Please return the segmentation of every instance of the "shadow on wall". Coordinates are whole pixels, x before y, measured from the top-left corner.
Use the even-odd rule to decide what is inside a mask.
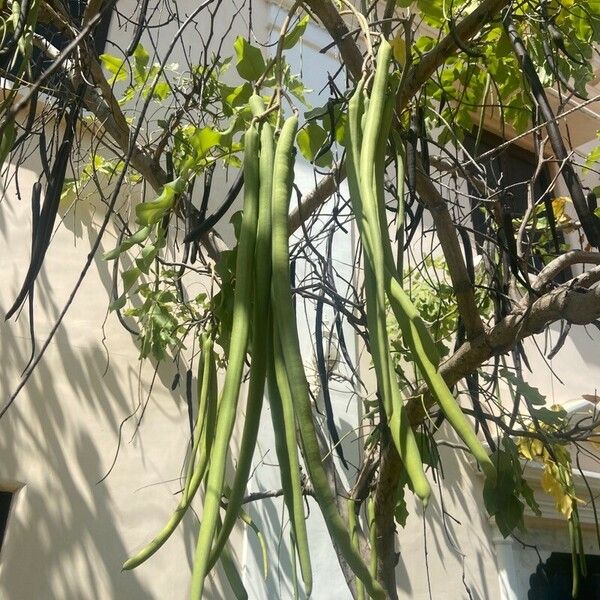
[[[156,533],[173,511],[179,498],[181,468],[190,436],[183,383],[174,393],[169,390],[176,370],[167,360],[157,368],[153,394],[145,411],[140,408],[146,401],[156,365],[140,366],[137,349],[130,335],[122,330],[112,315],[105,332],[101,328],[112,284],[111,264],[101,259],[101,248],[72,308],[31,379],[0,423],[0,484],[24,483],[15,497],[0,560],[0,598],[10,600],[75,600],[125,598],[129,600],[187,596],[198,521],[192,510],[160,553],[134,572],[121,573],[122,562]],[[63,305],[66,290],[70,291],[97,232],[91,221],[64,220],[58,228],[36,284],[36,344],[38,349]],[[2,401],[14,390],[31,350],[26,309],[18,322],[0,323],[0,397]],[[13,227],[1,239],[0,267],[11,274],[4,289],[0,291],[0,304],[4,309],[15,297],[28,261],[28,244],[17,243],[16,226],[28,232],[27,203],[2,206],[14,213]],[[115,468],[105,482],[98,483],[112,464],[121,423],[138,408],[137,414],[123,426],[122,443]],[[207,599],[224,597],[217,591],[222,574],[218,569],[207,589]],[[137,422],[144,413],[143,431],[135,435]],[[112,249],[116,241],[107,236],[102,245]]]
[[[433,597],[470,598],[474,600],[482,600],[497,597],[495,557],[492,543],[490,526],[483,503],[482,492],[483,478],[477,474],[473,459],[465,457],[464,452],[451,448],[439,446],[441,467],[438,473],[439,485],[432,481],[432,494],[425,513],[407,488],[405,490],[409,514],[405,528],[397,526],[399,559],[396,574],[400,598],[429,597],[428,585]],[[461,442],[445,425],[437,439],[444,439],[456,444]]]
[[[74,350],[63,335],[58,337],[46,360],[41,363],[26,389],[0,423],[0,477],[4,479],[22,478],[25,485],[17,494],[9,523],[0,565],[0,595],[7,598],[40,599],[69,598],[150,598],[151,594],[144,584],[134,577],[118,576],[121,560],[128,551],[115,524],[116,507],[105,485],[97,483],[106,467],[106,457],[99,457],[96,440],[90,438],[91,427],[77,427],[82,416],[118,426],[122,414],[131,411],[126,399],[131,396],[109,370],[102,379],[100,371],[105,363],[105,352],[98,346]],[[9,384],[15,381],[15,371],[27,361],[28,345],[25,339],[15,338],[9,325],[2,328],[3,359],[0,363],[0,377],[3,399],[7,395]],[[68,409],[81,414],[66,414],[63,401],[65,392],[73,394],[81,405],[69,401]],[[64,365],[57,366],[57,354]]]
[[[146,453],[146,436],[136,436],[134,444],[127,444],[134,432],[135,418],[125,427],[119,462],[107,482],[97,483],[108,469],[115,454],[120,423],[145,399],[152,368],[141,371],[132,337],[117,329],[108,327],[109,341],[101,340],[101,326],[111,290],[110,264],[101,258],[101,249],[69,314],[30,380],[0,423],[0,484],[23,483],[13,502],[0,561],[0,597],[12,600],[94,599],[115,598],[142,599],[165,596],[156,592],[165,586],[165,578],[155,564],[142,573],[121,573],[121,566],[137,539],[135,528],[145,517],[146,535],[151,536],[157,508],[171,509],[169,489],[151,490],[154,501],[143,503],[148,496],[134,493],[138,487],[166,479],[165,472],[177,479],[186,442],[164,452],[166,458],[160,464],[152,452]],[[38,350],[56,318],[97,234],[92,217],[83,220],[70,217],[59,223],[35,286],[36,344]],[[3,309],[12,303],[26,271],[29,258],[28,174],[23,170],[22,201],[9,194],[3,197],[2,214],[9,215],[12,225],[2,235],[0,266],[7,277],[0,295]],[[18,322],[0,323],[0,397],[3,402],[16,386],[30,353],[27,307]],[[180,393],[168,395],[167,402],[145,420],[158,419],[168,438],[187,417]],[[172,383],[173,369],[165,365],[158,369],[156,387]],[[186,589],[190,573],[186,564],[177,567],[183,581],[176,587]],[[114,240],[106,235],[105,246],[114,247]]]

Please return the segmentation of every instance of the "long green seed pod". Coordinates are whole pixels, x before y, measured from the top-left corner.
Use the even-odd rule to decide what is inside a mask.
[[[397,245],[396,260],[396,270],[401,282],[403,277],[404,261],[405,216],[405,187],[404,182],[405,168],[405,164],[402,141],[396,129],[392,127],[392,134],[395,150],[396,184],[397,207],[396,226],[396,241]]]
[[[221,565],[234,596],[236,600],[248,600],[248,594],[246,590],[234,559],[228,546],[226,545],[220,555]]]
[[[286,440],[282,406],[281,405],[281,399],[275,374],[273,360],[270,360],[267,373],[268,397],[275,441],[275,449],[278,462],[282,489],[285,504],[290,514],[293,503],[289,459]],[[269,357],[273,356],[272,344],[269,351]]]
[[[298,123],[296,117],[291,117],[284,124],[275,154],[273,194],[273,264],[272,285],[274,320],[278,328],[282,348],[303,450],[303,454],[317,500],[332,539],[352,570],[363,582],[368,593],[377,600],[385,598],[385,593],[377,581],[373,580],[359,555],[353,547],[346,526],[337,509],[324,468],[315,430],[306,377],[303,368],[289,281],[288,211],[293,181],[293,145]]]
[[[202,455],[209,457],[209,447],[213,441],[205,436],[207,423],[212,418],[213,426],[216,415],[216,402],[212,403],[214,407],[209,407],[211,396],[211,386],[216,385],[215,359],[214,352],[214,343],[210,334],[204,332],[201,337],[201,360],[198,365],[197,388],[198,403],[196,420],[194,427],[192,444],[185,485],[186,490],[192,478],[201,442],[205,447]]]
[[[353,546],[358,553],[359,550],[358,527],[356,508],[356,501],[352,498],[348,498],[348,523]],[[365,591],[361,581],[357,578],[356,583],[356,588],[357,600],[365,600]]]
[[[294,538],[293,532],[290,530],[290,548],[292,571],[292,600],[299,600],[299,594],[298,577],[296,561],[296,544]]]
[[[274,152],[273,131],[271,125],[266,122],[262,125],[260,139],[258,224],[256,238],[254,268],[255,275],[252,320],[251,367],[246,412],[236,471],[225,516],[215,544],[211,552],[210,569],[215,563],[236,522],[250,472],[260,424],[267,366],[267,337],[264,332],[269,330],[269,314],[271,271],[271,200]]]
[[[388,134],[393,114],[393,103],[386,101],[388,72],[391,53],[390,45],[382,41],[377,58],[377,68],[362,139],[360,137],[362,82],[358,86],[349,104],[348,168],[350,192],[358,227],[365,249],[365,289],[367,304],[367,317],[372,355],[382,402],[394,443],[402,458],[416,493],[426,505],[431,492],[430,486],[425,475],[413,431],[403,417],[404,407],[390,355],[390,350],[386,321],[385,266],[386,258],[392,257],[391,244],[383,242],[387,237],[383,201],[383,167]]]
[[[256,127],[251,125],[245,135],[244,168],[244,207],[236,263],[236,283],[234,295],[232,328],[228,363],[220,402],[214,443],[212,449],[202,517],[196,550],[192,575],[191,600],[200,600],[211,557],[211,550],[216,529],[224,481],[228,450],[235,421],[244,363],[247,348],[252,307],[253,269],[258,216],[259,176],[259,135]]]
[[[392,409],[387,415],[389,428],[395,445],[401,457],[415,493],[421,500],[423,504],[427,505],[431,490],[429,483],[424,472],[420,454],[417,442],[404,411],[403,401],[399,389],[393,365],[388,355],[383,357],[373,357],[373,361],[379,369],[386,371],[383,375],[387,375],[389,399]],[[367,303],[367,316],[370,336],[374,334],[380,337],[383,327],[368,315],[375,313],[374,301],[375,295],[375,277],[367,258],[365,257],[364,265],[365,291]]]
[[[370,562],[369,567],[372,577],[376,579],[377,573],[377,532],[375,514],[375,502],[373,497],[369,497],[367,504],[367,511],[368,533],[370,548]]]
[[[389,64],[391,59],[391,46],[383,39],[377,53],[377,65],[364,128],[361,149],[354,145],[358,159],[359,172],[357,177],[364,220],[363,230],[369,231],[364,248],[374,276],[373,285],[366,285],[367,293],[374,292],[374,297],[370,303],[372,316],[371,321],[374,325],[372,355],[379,376],[380,390],[384,407],[388,418],[397,407],[392,404],[393,393],[391,389],[393,385],[387,365],[389,361],[389,344],[386,325],[385,281],[384,268],[385,246],[382,239],[388,231],[382,229],[380,211],[378,205],[378,192],[374,169],[379,168],[378,176],[383,176],[383,167],[375,167],[379,139],[388,134],[381,135],[384,116],[390,118],[392,114],[386,115],[386,102]],[[394,440],[398,442],[393,432]]]
[[[213,342],[210,336],[204,335],[202,345],[202,357],[199,368],[198,403],[198,413],[194,433],[194,441],[183,494],[177,507],[167,523],[159,533],[145,547],[124,563],[123,570],[129,570],[138,566],[152,556],[169,538],[183,518],[193,499],[201,483],[206,471],[210,449],[214,435],[214,425],[217,407],[217,396],[215,359],[213,349]]]
[[[444,413],[448,421],[459,436],[465,443],[481,467],[487,477],[494,479],[496,475],[496,471],[490,457],[477,436],[472,425],[463,412],[431,358],[433,342],[427,329],[411,301],[395,278],[387,272],[387,278],[386,285],[389,291],[390,304],[401,329],[406,343],[414,357],[420,372],[428,388]]]
[[[349,102],[349,122],[347,150],[348,154],[347,165],[350,196],[360,236],[365,248],[365,252],[373,263],[376,253],[377,237],[369,226],[365,214],[365,209],[361,192],[361,182],[359,174],[361,160],[360,151],[362,142],[361,119],[364,83],[361,79],[356,90]],[[389,387],[389,377],[383,374],[382,359],[387,353],[387,349],[381,329],[381,323],[385,318],[385,297],[376,299],[377,292],[374,286],[372,292],[367,299],[372,308],[367,307],[367,315],[371,345],[371,349],[378,379],[378,385],[386,412],[392,412],[391,397]]]
[[[431,492],[429,483],[425,475],[418,445],[405,413],[403,401],[397,381],[395,370],[389,349],[385,357],[390,373],[390,386],[392,413],[388,415],[390,428],[393,437],[396,436],[398,449],[416,494],[427,504],[429,496]],[[384,180],[385,170],[385,160],[389,135],[395,108],[395,94],[387,94],[385,98],[373,165],[373,183],[380,230],[380,237],[385,263],[390,265],[394,265],[393,253],[388,231],[388,226],[385,211]],[[385,283],[386,275],[385,264],[378,274],[383,277],[382,285],[385,293]]]
[[[265,580],[268,578],[269,566],[267,545],[263,534],[250,515],[242,509],[239,512],[240,519],[255,533],[261,549],[261,554],[263,566],[263,576]]]
[[[297,447],[296,425],[294,415],[294,406],[279,336],[278,328],[274,325],[273,340],[273,367],[280,405],[280,414],[276,415],[281,422],[285,439],[285,448],[287,452],[287,459],[288,483],[290,490],[287,507],[292,522],[294,538],[306,597],[310,596],[312,592],[312,572],[306,525],[304,515],[304,508],[300,475],[300,466]],[[274,410],[278,410],[277,403]]]
[[[577,552],[577,534],[572,519],[568,519],[569,536],[571,551],[572,575],[572,598],[577,598],[579,590],[579,577],[580,573],[579,568],[579,564]]]

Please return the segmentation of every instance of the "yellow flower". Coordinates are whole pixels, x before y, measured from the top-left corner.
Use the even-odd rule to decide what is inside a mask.
[[[404,39],[401,35],[396,35],[390,43],[392,50],[394,59],[401,65],[404,65],[406,61],[406,45]]]

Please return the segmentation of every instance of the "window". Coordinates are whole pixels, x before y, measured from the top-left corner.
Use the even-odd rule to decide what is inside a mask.
[[[494,153],[481,164],[485,170],[487,183],[493,189],[502,189],[506,191],[502,204],[509,207],[513,218],[523,217],[528,207],[528,195],[529,183],[534,177],[537,166],[537,160],[534,154],[512,143],[498,153]],[[486,203],[481,199],[481,193],[472,182],[468,180],[468,191],[471,198],[471,213],[477,251],[481,253],[486,236],[492,235],[497,226],[492,226],[494,207],[491,203]],[[484,154],[506,142],[502,139],[488,132],[484,132],[475,151],[475,135],[467,135],[464,142],[465,149],[473,156]],[[540,203],[551,182],[551,176],[545,165],[540,171],[534,186],[534,200],[543,212],[538,213],[539,220],[547,218],[544,206]],[[554,256],[556,249],[549,225],[547,230],[526,233],[525,241],[538,242],[544,235],[543,251]],[[533,268],[540,270],[544,265],[544,261],[538,253],[531,257]],[[554,280],[560,284],[570,278],[570,270],[566,269]],[[556,237],[559,245],[565,244],[564,235],[558,229]]]
[[[522,217],[527,209],[528,182],[534,177],[536,166],[536,160],[534,155],[526,150],[513,144],[506,147],[502,152],[494,154],[483,163],[486,173],[487,183],[492,189],[501,187],[510,193],[509,200],[512,211],[513,217]],[[484,209],[482,201],[477,199],[481,194],[469,181],[469,193],[472,198],[472,218],[478,244],[482,243],[482,235],[489,231],[489,212]],[[503,144],[504,140],[488,132],[484,132],[475,153],[475,137],[472,135],[465,137],[464,146],[471,155],[475,154],[481,155]],[[535,201],[540,199],[550,183],[550,178],[546,169],[542,169],[534,187]]]
[[[529,580],[528,600],[563,600],[571,598],[572,582],[572,566],[570,554],[553,552],[545,563],[540,563],[534,573]],[[600,556],[587,556],[586,557],[587,576],[580,575],[579,590],[578,598],[588,600],[600,600]]]
[[[14,494],[12,492],[4,491],[0,491],[0,550],[1,550],[7,525],[12,499]]]

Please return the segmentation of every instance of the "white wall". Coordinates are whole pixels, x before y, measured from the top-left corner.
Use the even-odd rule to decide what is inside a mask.
[[[187,597],[198,518],[191,511],[163,549],[135,572],[121,573],[122,561],[143,545],[163,526],[177,504],[189,435],[188,419],[182,384],[174,393],[170,389],[176,370],[170,360],[157,367],[150,361],[139,362],[137,344],[119,325],[114,314],[107,314],[112,268],[100,255],[116,245],[115,232],[109,228],[90,270],[64,322],[35,373],[0,424],[0,489],[17,489],[0,558],[0,598],[11,600],[183,598]],[[94,241],[103,215],[101,204],[93,193],[89,203],[82,202],[57,226],[35,290],[36,344],[39,349],[72,289]],[[0,293],[0,312],[5,313],[15,298],[28,266],[30,249],[30,196],[40,165],[30,159],[19,171],[20,199],[10,174],[0,199],[0,267],[3,275]],[[0,396],[3,402],[16,387],[30,351],[26,306],[17,322],[0,323]],[[133,30],[113,20],[110,36],[125,47]],[[211,583],[206,597],[223,598],[230,591]],[[219,205],[226,186],[216,184],[211,209]],[[254,16],[261,23],[265,8],[261,2],[254,2]],[[138,3],[118,3],[122,13],[132,14]],[[216,22],[215,39],[219,40],[227,20]],[[171,39],[165,30],[160,39],[161,53]],[[224,53],[232,54],[232,33],[224,43]],[[119,453],[112,471],[102,483],[98,483],[110,468],[119,446]],[[179,3],[179,11],[192,10],[196,3]],[[183,48],[179,45],[170,60],[181,60]],[[185,358],[180,365],[185,375]]]
[[[175,393],[169,390],[176,369],[170,363],[159,366],[153,390],[148,394],[155,367],[149,362],[140,364],[135,343],[106,310],[111,281],[110,266],[97,257],[61,329],[36,373],[0,425],[0,486],[17,489],[0,561],[0,597],[15,600],[70,598],[181,598],[187,595],[197,522],[191,513],[162,551],[133,573],[120,573],[121,561],[144,544],[167,519],[175,505],[189,435],[187,411],[181,385]],[[398,535],[398,582],[401,598],[429,598],[429,584],[433,598],[467,598],[467,587],[474,599],[500,599],[492,531],[482,506],[480,482],[470,461],[451,448],[442,449],[445,483],[437,489],[423,520],[423,511],[410,500],[408,524]],[[36,340],[38,349],[71,291],[94,238],[102,213],[84,204],[58,227],[36,287]],[[269,542],[270,576],[262,581],[259,549],[253,533],[237,531],[233,542],[251,599],[291,597],[291,574],[288,522],[282,522],[282,501],[268,500],[248,508]],[[31,164],[21,171],[21,201],[16,197],[14,184],[7,187],[1,202],[0,241],[0,269],[5,283],[0,289],[0,308],[5,312],[18,290],[29,261],[30,191],[40,165]],[[594,390],[600,374],[594,351],[598,337],[588,338],[582,328],[576,328],[554,364],[565,386],[551,376],[540,358],[533,358],[534,373],[527,378],[556,401],[566,400]],[[321,600],[350,598],[316,504],[310,500],[308,524],[315,580],[313,597]],[[308,97],[315,106],[325,102],[326,92],[317,97],[327,71],[337,71],[336,56],[317,52],[330,41],[326,33],[310,25],[304,45],[288,54],[288,59],[314,92]],[[2,400],[15,388],[29,353],[27,314],[23,313],[17,322],[1,323],[0,391]],[[280,488],[267,403],[249,492]],[[359,403],[350,385],[334,384],[333,402],[342,434],[358,425]],[[283,14],[275,5],[253,1],[254,27],[265,42]],[[310,380],[314,379],[314,361],[307,325],[315,322],[313,310],[300,304],[303,351]],[[351,234],[336,234],[336,266],[347,276],[344,263],[356,244]],[[224,174],[218,172],[209,210],[217,208],[228,186]],[[299,161],[296,182],[305,191],[314,183],[311,166]],[[138,407],[137,413],[122,425],[120,451],[110,476],[101,483],[97,483],[112,465],[121,424]],[[345,442],[346,453],[354,464],[361,443],[351,434]],[[132,34],[113,23],[110,37],[125,41]],[[176,28],[173,24],[159,39],[164,50]],[[227,598],[231,592],[215,583],[213,598]],[[118,6],[126,14],[132,13],[137,4],[128,0]],[[178,45],[171,60],[183,63],[184,48]],[[114,247],[114,232],[108,232],[102,250]],[[136,433],[141,404],[147,403],[144,419]],[[225,55],[230,53],[234,31],[223,45]],[[230,226],[220,229],[227,240],[232,239]],[[469,484],[460,488],[452,483],[459,478]],[[179,10],[191,10],[192,3],[184,2]],[[217,29],[226,26],[226,19],[218,20]],[[248,26],[243,18],[236,31]]]

